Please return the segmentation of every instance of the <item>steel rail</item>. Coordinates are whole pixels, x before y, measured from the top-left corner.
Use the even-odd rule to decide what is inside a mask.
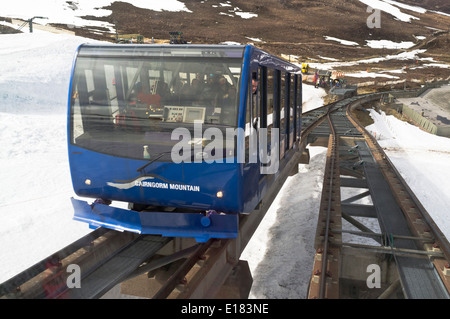
[[[328,207],[326,208],[325,229],[319,234],[324,221],[325,203],[320,208],[318,227],[316,235],[316,247],[317,251],[311,284],[309,291],[309,297],[316,298],[334,298],[335,294],[328,292],[328,278],[327,267],[331,267],[328,261],[329,245],[335,245],[337,249],[345,246],[357,249],[363,249],[367,252],[393,254],[398,265],[397,256],[428,256],[434,264],[448,292],[449,290],[449,280],[444,268],[448,268],[449,252],[449,245],[447,240],[401,176],[398,171],[375,140],[360,124],[351,113],[351,110],[364,103],[378,100],[383,93],[375,93],[342,100],[330,107],[327,115],[330,127],[330,141],[337,144],[339,134],[333,128],[331,122],[337,121],[338,129],[344,131],[345,125],[339,117],[331,119],[330,113],[339,110],[345,111],[348,123],[359,131],[358,135],[350,134],[350,138],[354,137],[358,140],[364,139],[369,146],[369,150],[379,166],[382,173],[390,186],[393,195],[405,216],[405,223],[409,228],[414,223],[409,217],[397,193],[407,194],[419,211],[423,221],[428,225],[433,238],[424,237],[422,233],[414,231],[411,236],[401,236],[397,234],[388,234],[393,238],[401,240],[411,240],[419,244],[417,249],[409,249],[390,247],[382,247],[378,248],[369,246],[346,243],[340,243],[335,239],[329,243],[329,232],[341,234],[347,231],[334,228],[329,230],[331,215],[331,191],[333,184],[334,165],[327,163],[335,161],[334,152],[329,150],[324,176],[330,175],[330,180],[325,183],[325,177],[322,198],[328,193]],[[406,278],[400,277],[403,289],[414,289],[408,293],[404,292],[406,297],[416,296],[419,288],[404,287],[404,284],[411,285],[411,278],[403,282]],[[391,184],[397,177],[405,190],[400,190]],[[374,234],[368,233],[364,232],[351,232],[355,235],[373,237]],[[306,130],[317,127],[317,123],[313,123],[305,129],[305,136],[313,130]],[[440,288],[433,286],[439,296],[446,295],[438,292]],[[387,234],[375,234],[378,238]],[[435,241],[432,251],[429,245]],[[348,141],[347,135],[343,134],[344,138]],[[407,272],[402,272],[401,276],[405,276]],[[391,174],[395,175],[395,178],[390,177]],[[313,282],[316,288],[312,289]],[[388,173],[389,168],[393,173]],[[418,295],[424,295],[421,291]],[[333,263],[335,258],[333,252]]]
[[[364,135],[366,139],[370,139],[373,144],[376,148],[379,153],[382,154],[383,158],[387,163],[390,170],[392,170],[398,180],[400,181],[401,185],[405,190],[407,194],[413,202],[417,209],[419,210],[420,214],[430,229],[434,237],[439,243],[440,248],[447,259],[450,260],[450,245],[448,239],[444,236],[442,232],[433,220],[425,208],[417,197],[408,185],[400,173],[373,136],[365,129],[353,115],[352,112],[354,105],[352,104],[347,107],[347,116]]]
[[[186,275],[202,257],[210,247],[215,240],[211,239],[205,243],[200,245],[194,252],[175,272],[164,284],[161,288],[153,297],[153,299],[164,299],[168,297],[176,287],[178,285],[182,282]]]
[[[325,297],[326,283],[326,274],[328,259],[328,251],[329,233],[331,213],[332,200],[333,180],[336,157],[337,148],[336,147],[337,142],[337,138],[335,130],[332,122],[328,111],[327,118],[331,132],[332,146],[330,160],[330,177],[328,193],[328,199],[327,208],[325,229],[323,249],[322,262],[322,276],[320,277],[320,281],[319,298],[322,299]]]

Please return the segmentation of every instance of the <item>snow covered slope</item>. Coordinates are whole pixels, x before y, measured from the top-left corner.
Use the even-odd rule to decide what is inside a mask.
[[[74,53],[78,45],[89,40],[77,37],[47,33],[0,35],[0,67],[2,71],[0,75],[0,190],[0,246],[1,282],[65,246],[89,232],[86,226],[72,220],[73,210],[69,199],[73,194],[68,164],[66,126],[67,101],[70,73]]]

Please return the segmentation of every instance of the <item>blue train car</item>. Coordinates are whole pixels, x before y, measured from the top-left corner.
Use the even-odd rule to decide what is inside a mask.
[[[239,215],[251,213],[275,181],[287,162],[298,149],[301,120],[301,69],[296,66],[252,46],[168,45],[81,45],[77,50],[70,83],[68,117],[68,144],[70,168],[74,190],[78,196],[96,199],[92,203],[79,199],[71,198],[75,211],[74,219],[89,223],[93,227],[104,227],[141,233],[180,237],[194,237],[201,242],[213,238],[233,238],[237,236]],[[121,206],[119,202],[128,203],[128,208]]]

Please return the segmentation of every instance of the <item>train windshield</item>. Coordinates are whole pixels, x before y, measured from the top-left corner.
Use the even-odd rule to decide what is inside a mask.
[[[201,127],[202,131],[212,127],[222,130],[224,138],[226,128],[237,128],[240,80],[242,68],[243,47],[233,49],[200,47],[200,48],[168,46],[162,47],[111,46],[104,48],[86,49],[81,46],[76,63],[71,86],[70,121],[71,143],[80,147],[111,155],[130,158],[141,159],[160,157],[162,161],[170,161],[170,151],[179,140],[171,140],[172,133],[176,128],[192,134],[192,140],[188,143],[195,144],[194,131]]]

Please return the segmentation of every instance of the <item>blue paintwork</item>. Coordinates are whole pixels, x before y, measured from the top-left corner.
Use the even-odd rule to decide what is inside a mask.
[[[261,175],[259,163],[247,164],[237,163],[236,157],[233,163],[189,163],[153,162],[141,173],[136,170],[147,163],[146,161],[103,154],[73,145],[70,140],[70,130],[68,126],[68,142],[69,160],[73,186],[76,194],[83,197],[98,198],[158,206],[177,207],[202,211],[211,210],[227,213],[227,215],[212,215],[207,217],[203,214],[154,212],[138,212],[94,203],[90,205],[85,201],[71,199],[75,212],[74,219],[86,222],[94,227],[98,226],[147,234],[157,234],[173,237],[194,237],[199,241],[205,241],[211,238],[236,238],[238,231],[238,213],[249,213],[254,210],[278,175]],[[258,64],[279,69],[288,67],[294,70],[291,65],[252,46],[246,46],[244,55],[241,82],[238,127],[244,128],[250,70],[257,68]],[[295,150],[293,149],[285,153],[285,158],[281,160],[279,169],[282,170],[285,164]],[[175,185],[187,185],[191,190],[177,190],[170,187],[181,187]],[[118,188],[117,184],[127,184],[134,186],[129,188]],[[146,187],[144,183],[155,183],[159,187]],[[224,194],[222,198],[215,196],[219,190]],[[72,87],[74,69],[70,81]],[[70,107],[71,93],[69,91],[69,109]],[[245,139],[238,137],[239,142]],[[70,108],[68,118],[70,122]]]
[[[121,158],[83,149],[73,145],[68,145],[71,159],[70,164],[73,184],[76,194],[84,197],[99,198],[136,203],[144,203],[149,205],[179,207],[198,209],[211,209],[223,212],[243,212],[243,208],[241,195],[236,185],[242,183],[242,178],[239,174],[241,164],[235,163],[184,163],[176,164],[168,162],[154,162],[145,169],[149,179],[140,180],[143,182],[153,182],[168,188],[144,187],[135,186],[128,189],[121,189],[111,186],[111,183],[122,184],[116,181],[130,180],[132,184],[139,182],[140,173],[135,170],[144,165],[146,161]],[[183,185],[198,186],[200,191],[189,191],[172,189],[175,185]],[[225,195],[219,199],[216,195],[219,190]],[[91,181],[90,185],[85,184],[86,178]]]
[[[80,221],[89,223],[91,227],[105,227],[120,231],[128,231],[137,233],[161,235],[167,237],[193,237],[199,242],[205,242],[212,238],[236,238],[238,231],[238,214],[216,215],[206,216],[202,214],[186,213],[146,212],[138,212],[95,203],[90,205],[84,201],[71,198],[75,211],[74,219]]]

